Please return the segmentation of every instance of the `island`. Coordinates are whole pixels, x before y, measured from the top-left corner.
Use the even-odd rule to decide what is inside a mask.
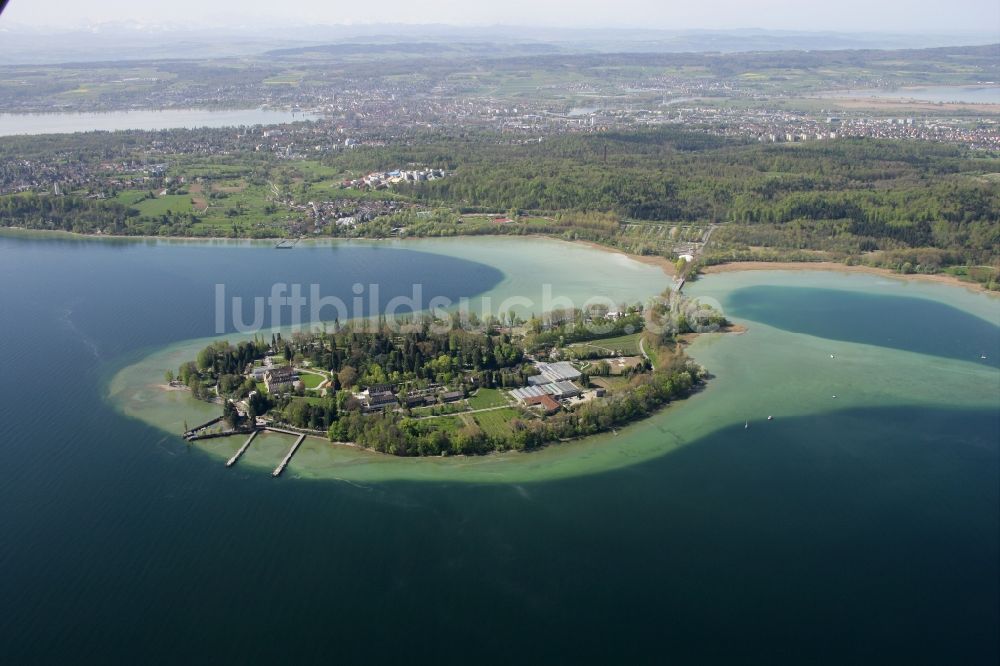
[[[602,306],[554,311],[526,320],[513,315],[482,319],[454,314],[446,319],[418,313],[393,326],[381,319],[331,324],[285,336],[277,332],[232,344],[225,340],[212,343],[165,378],[175,388],[188,388],[195,398],[220,403],[221,416],[184,432],[187,441],[242,434],[251,435],[262,429],[321,437],[396,456],[474,455],[498,451],[522,451],[611,430],[648,415],[672,401],[686,397],[705,383],[708,373],[683,353],[689,334],[733,329],[724,316],[713,308],[670,289],[648,305],[634,303],[614,311]]]

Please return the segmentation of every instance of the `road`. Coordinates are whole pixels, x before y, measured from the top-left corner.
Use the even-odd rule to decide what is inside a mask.
[[[418,420],[440,418],[448,416],[459,416],[467,414],[473,414],[511,408],[514,406],[510,404],[506,405],[488,408],[484,408],[454,412],[437,415],[414,417]]]

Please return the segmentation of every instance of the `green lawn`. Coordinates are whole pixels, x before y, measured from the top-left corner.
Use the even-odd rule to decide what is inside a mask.
[[[324,381],[323,377],[315,374],[307,373],[300,373],[299,377],[307,389],[315,389]]]
[[[511,433],[511,422],[514,418],[521,418],[520,411],[510,408],[477,413],[473,415],[480,427],[487,436],[493,436],[498,437]]]
[[[481,388],[477,394],[469,398],[468,401],[472,409],[484,409],[493,407],[506,406],[508,402],[501,391],[496,389]]]
[[[327,399],[320,397],[316,397],[293,397],[291,402],[305,402],[312,405],[325,406]]]

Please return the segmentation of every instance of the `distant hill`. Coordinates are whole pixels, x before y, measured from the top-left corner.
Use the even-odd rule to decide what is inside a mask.
[[[395,24],[344,26],[307,25],[259,26],[248,28],[198,28],[121,23],[101,24],[77,30],[52,32],[9,23],[0,23],[0,62],[6,65],[164,59],[196,59],[273,54],[282,57],[305,55],[322,58],[380,55],[384,53],[419,57],[435,55],[507,56],[564,53],[661,53],[706,52],[729,53],[755,51],[867,49],[908,49],[988,44],[996,40],[995,34],[935,34],[847,33],[825,31],[707,30],[566,29],[526,26],[459,27],[444,25],[411,25]]]
[[[434,42],[403,42],[388,41],[377,43],[359,43],[351,42],[269,50],[263,55],[278,57],[290,57],[318,55],[342,58],[347,56],[400,55],[437,57],[450,55],[465,56],[506,56],[552,54],[564,52],[556,46],[543,43],[524,43],[458,42],[454,43]]]

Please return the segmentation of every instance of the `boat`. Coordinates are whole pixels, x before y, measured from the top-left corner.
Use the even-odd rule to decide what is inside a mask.
[[[749,426],[749,424],[747,420],[745,423],[745,428],[746,430]]]
[[[773,416],[772,415],[768,415],[767,420],[769,421],[773,420]]]

